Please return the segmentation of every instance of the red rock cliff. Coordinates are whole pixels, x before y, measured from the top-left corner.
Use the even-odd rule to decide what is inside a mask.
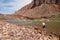
[[[60,13],[60,8],[59,10],[60,6],[60,0],[33,0],[32,2],[21,9],[14,14],[14,15],[18,15],[28,18],[38,18],[36,19],[41,18],[47,17],[46,18],[53,16],[51,15],[56,15]]]

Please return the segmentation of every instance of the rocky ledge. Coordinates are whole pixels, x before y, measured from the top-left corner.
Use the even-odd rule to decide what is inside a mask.
[[[19,26],[17,25],[4,22],[0,22],[0,40],[59,40],[58,37],[53,36],[55,35],[45,35],[39,32],[35,29],[33,28],[34,27],[30,28],[23,26]]]

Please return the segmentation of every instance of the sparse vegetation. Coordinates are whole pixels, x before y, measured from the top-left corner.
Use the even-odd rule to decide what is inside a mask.
[[[56,16],[52,15],[54,16],[51,16],[50,20],[56,21],[60,21],[60,14]]]
[[[28,26],[28,27],[31,26],[35,27],[33,26],[42,27],[42,23],[41,25],[42,21],[38,20],[34,21],[35,20],[23,20],[25,21],[21,20],[20,21],[14,20],[16,21],[12,20],[8,21],[10,20],[7,21],[7,22],[16,24]],[[60,22],[56,21],[45,21],[46,23],[47,31],[50,32],[55,32],[56,34],[60,34]]]

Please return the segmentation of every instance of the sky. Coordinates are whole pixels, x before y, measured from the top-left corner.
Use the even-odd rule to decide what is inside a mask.
[[[0,0],[0,14],[13,14],[14,13],[26,5],[30,3],[31,3],[32,0]]]

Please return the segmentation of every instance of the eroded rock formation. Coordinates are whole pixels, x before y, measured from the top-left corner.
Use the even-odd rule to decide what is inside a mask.
[[[60,4],[60,0],[33,0],[33,6],[30,8],[33,8],[37,6],[39,6],[44,3],[49,4]]]
[[[60,0],[33,0],[31,3],[25,6],[18,11],[14,14],[13,15],[17,16],[19,15],[23,17],[23,18],[36,19],[45,18],[49,18],[54,15],[56,16],[56,15],[60,14]],[[18,17],[18,18],[19,18],[20,17]]]

